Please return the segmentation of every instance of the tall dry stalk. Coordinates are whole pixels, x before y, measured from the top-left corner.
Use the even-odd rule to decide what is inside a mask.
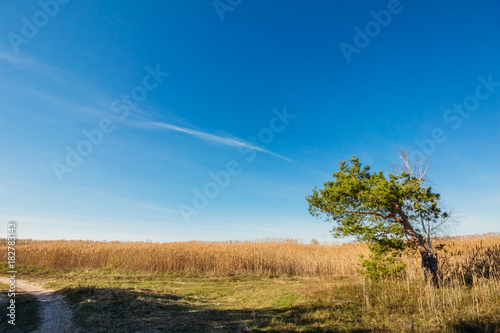
[[[162,243],[140,242],[51,241],[19,240],[16,246],[16,262],[20,264],[67,269],[81,269],[104,268],[132,271],[155,272],[200,272],[218,275],[250,274],[255,275],[280,275],[329,276],[348,277],[359,276],[359,254],[368,252],[366,244],[355,243],[335,244],[306,244],[297,240],[285,239],[236,242],[203,242],[199,241]],[[500,233],[472,236],[435,239],[435,245],[443,244],[437,252],[439,256],[448,258],[445,262],[456,271],[460,267],[469,267],[471,258],[475,252],[480,251],[485,267],[474,267],[475,271],[491,274],[498,274],[485,264],[487,260],[495,260],[485,255],[487,249],[500,249]],[[407,263],[406,275],[409,280],[421,279],[420,259],[417,254],[408,252],[403,260]],[[0,238],[0,246],[5,249],[0,251],[0,260],[7,261],[6,240]]]

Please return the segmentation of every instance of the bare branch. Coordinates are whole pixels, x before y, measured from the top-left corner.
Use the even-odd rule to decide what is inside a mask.
[[[402,164],[403,165],[399,168],[400,172],[405,171],[410,174],[410,176],[422,181],[424,180],[430,165],[430,161],[429,157],[425,154],[422,159],[416,155],[411,159],[411,151],[401,148],[399,151],[398,156]]]

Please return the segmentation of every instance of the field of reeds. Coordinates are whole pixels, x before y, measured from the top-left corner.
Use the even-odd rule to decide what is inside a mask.
[[[140,331],[193,332],[480,332],[500,332],[500,234],[441,238],[433,241],[440,263],[441,278],[439,290],[424,283],[418,252],[408,249],[401,258],[406,264],[404,275],[377,281],[365,280],[360,273],[360,255],[369,253],[366,243],[312,244],[288,239],[235,242],[173,242],[169,243],[18,240],[16,244],[16,262],[19,276],[41,282],[50,281],[50,286],[60,290],[72,305],[76,324],[85,332],[136,332]],[[7,271],[6,242],[4,238],[0,241],[2,270]]]
[[[234,275],[278,275],[301,276],[327,276],[350,277],[359,275],[359,255],[369,253],[366,244],[352,242],[339,244],[308,244],[300,241],[288,239],[271,239],[267,240],[235,242],[203,242],[199,241],[162,243],[142,242],[129,242],[59,241],[18,240],[16,247],[16,260],[18,264],[64,269],[100,269],[105,268],[128,271],[153,272],[180,272],[207,273],[215,276]],[[496,274],[495,268],[500,265],[494,258],[500,256],[500,233],[435,239],[434,245],[437,249],[443,274],[462,274],[464,279]],[[403,259],[407,263],[406,274],[409,278],[421,277],[420,257],[415,251],[407,251]],[[6,261],[7,251],[1,251],[0,260]],[[6,248],[6,240],[2,239],[0,245]],[[473,276],[465,276],[473,271]]]

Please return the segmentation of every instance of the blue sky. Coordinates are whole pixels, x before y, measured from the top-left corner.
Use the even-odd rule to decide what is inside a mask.
[[[458,234],[500,232],[498,216],[500,177],[499,172],[500,106],[500,3],[493,1],[346,1],[148,1],[3,1],[0,6],[0,221],[18,220],[19,237],[47,239],[150,240],[156,241],[249,239],[286,237],[327,240],[332,226],[309,215],[305,198],[316,185],[321,186],[338,168],[338,162],[356,155],[375,170],[388,170],[395,161],[398,147],[432,153],[429,176],[443,199],[463,217]]]

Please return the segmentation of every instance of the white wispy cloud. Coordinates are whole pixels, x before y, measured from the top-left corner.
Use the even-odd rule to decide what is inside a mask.
[[[6,52],[0,50],[0,60],[5,61],[11,64],[16,65],[20,65],[29,66],[33,65],[37,63],[35,59],[23,56],[19,56],[12,53]]]
[[[146,127],[153,127],[166,129],[168,130],[180,132],[195,136],[203,140],[220,144],[238,148],[246,148],[250,149],[270,155],[271,155],[290,162],[291,160],[283,156],[258,146],[256,146],[248,142],[238,138],[226,136],[220,136],[196,130],[184,127],[177,126],[172,124],[161,122],[149,122],[145,124],[142,124]]]

